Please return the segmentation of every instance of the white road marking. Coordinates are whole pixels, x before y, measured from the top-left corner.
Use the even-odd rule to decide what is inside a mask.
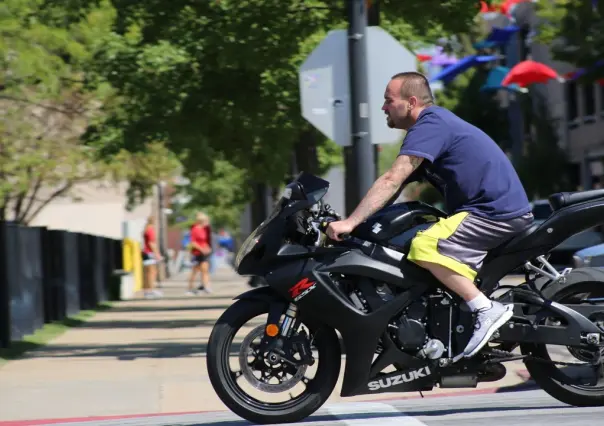
[[[389,404],[373,402],[359,402],[357,403],[350,403],[330,404],[326,406],[327,411],[332,415],[338,418],[339,421],[351,426],[374,426],[378,425],[405,426],[428,426],[414,417],[408,415],[398,410]]]

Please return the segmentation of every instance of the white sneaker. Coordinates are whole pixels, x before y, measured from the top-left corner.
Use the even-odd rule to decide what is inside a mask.
[[[479,309],[475,314],[474,326],[475,330],[464,351],[464,357],[469,358],[477,354],[488,342],[496,331],[512,318],[513,314],[513,304],[506,305],[493,301],[491,307],[484,309]]]

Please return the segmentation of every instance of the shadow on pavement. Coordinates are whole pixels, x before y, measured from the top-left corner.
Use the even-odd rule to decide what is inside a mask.
[[[205,299],[215,300],[219,300],[223,303],[227,299],[230,303],[234,302],[233,298],[236,295],[228,294],[230,295],[220,294],[205,294],[198,296],[177,295],[167,294],[160,298],[154,299],[136,298],[123,301],[129,305],[135,305],[139,303],[156,303],[160,304],[161,302],[166,300],[175,301],[191,301]],[[241,291],[236,294],[245,292]],[[160,291],[165,290],[160,288]]]
[[[498,388],[495,393],[500,393],[517,392],[522,391],[537,390],[541,389],[533,380],[529,380],[515,385],[507,386]]]
[[[122,329],[126,328],[135,329],[180,329],[187,328],[212,327],[216,321],[215,319],[159,319],[157,320],[135,320],[131,321],[125,320],[97,321],[93,321],[82,324],[77,328],[81,329]]]
[[[39,349],[28,353],[23,357],[28,358],[73,358],[104,357],[114,358],[120,360],[128,361],[140,358],[175,358],[197,356],[204,356],[207,352],[207,343],[201,343],[197,344],[185,343],[151,342],[147,344],[135,343],[137,344],[107,345],[100,346],[90,345],[63,345],[57,344]],[[241,342],[234,342],[231,346],[230,354],[238,357],[241,346]]]
[[[194,306],[124,306],[118,306],[111,308],[111,312],[165,312],[172,311],[176,312],[183,311],[190,311],[213,310],[225,310],[232,305],[230,304],[214,304],[216,305]]]

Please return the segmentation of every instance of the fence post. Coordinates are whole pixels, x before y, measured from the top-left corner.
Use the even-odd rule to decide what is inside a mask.
[[[42,234],[42,252],[45,312],[45,322],[60,321],[66,317],[67,295],[65,287],[65,263],[64,256],[65,252],[64,247],[64,231],[43,229]]]
[[[9,347],[11,339],[10,310],[10,286],[7,262],[7,243],[6,239],[7,229],[7,224],[4,222],[0,222],[0,348],[5,348]]]
[[[77,314],[80,310],[81,301],[80,280],[80,254],[77,234],[72,232],[64,232],[62,236],[63,243],[61,247],[62,255],[62,267],[64,271],[64,276],[63,287],[65,295],[65,316],[71,316]]]
[[[21,269],[24,277],[22,284],[24,287],[24,291],[26,306],[29,312],[30,334],[43,327],[45,322],[44,290],[43,285],[43,270],[42,257],[47,253],[43,253],[41,244],[42,242],[41,233],[46,228],[38,227],[24,227],[21,228],[23,239],[21,259]]]

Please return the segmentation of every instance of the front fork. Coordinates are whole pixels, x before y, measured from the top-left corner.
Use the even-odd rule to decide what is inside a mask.
[[[297,317],[298,311],[298,307],[294,303],[290,303],[285,314],[285,317],[281,325],[280,334],[286,338],[290,338],[292,331],[297,329],[299,325],[300,321]]]
[[[265,330],[266,352],[273,352],[277,354],[285,361],[296,366],[303,365],[313,365],[314,363],[310,346],[309,337],[304,330],[294,335],[293,334],[298,328],[300,324],[298,307],[293,303],[288,304],[282,323],[280,320],[284,310],[284,304],[280,303],[272,303],[270,309]],[[301,360],[294,358],[295,353],[299,353]]]

